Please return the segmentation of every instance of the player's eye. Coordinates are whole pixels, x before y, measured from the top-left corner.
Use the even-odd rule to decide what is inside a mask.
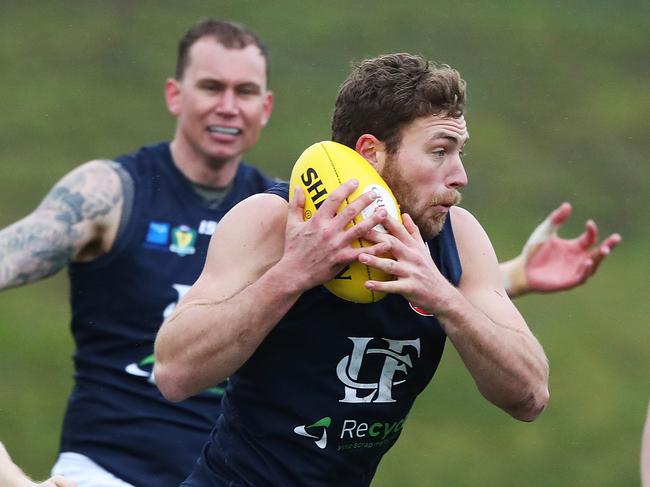
[[[201,87],[204,91],[211,92],[217,92],[222,91],[223,88],[221,84],[215,83],[203,83],[202,85],[201,83]]]
[[[256,85],[246,85],[242,86],[239,86],[237,90],[240,95],[256,95],[260,93],[260,88]]]

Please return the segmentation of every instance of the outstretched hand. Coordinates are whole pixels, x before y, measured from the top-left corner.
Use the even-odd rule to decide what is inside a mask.
[[[594,274],[604,259],[621,240],[621,236],[616,233],[609,236],[598,245],[598,230],[594,220],[587,220],[585,227],[585,231],[579,236],[573,239],[563,239],[558,236],[558,231],[562,224],[569,218],[572,209],[570,203],[565,202],[552,212],[533,232],[524,246],[522,253],[528,292],[552,292],[570,289],[584,283],[588,278]]]

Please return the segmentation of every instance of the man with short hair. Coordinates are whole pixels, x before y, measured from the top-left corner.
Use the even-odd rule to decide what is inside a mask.
[[[201,276],[161,328],[155,343],[157,385],[168,399],[178,401],[230,376],[230,382],[222,402],[222,413],[190,477],[182,486],[244,485],[368,486],[384,453],[396,442],[416,396],[424,389],[436,371],[447,337],[458,351],[483,396],[518,420],[533,421],[548,402],[548,363],[542,348],[506,294],[494,250],[480,224],[469,212],[456,206],[467,180],[461,157],[469,135],[464,117],[465,83],[456,71],[410,54],[391,54],[363,61],[347,77],[336,99],[331,138],[354,149],[375,168],[395,194],[403,214],[403,225],[380,209],[348,230],[347,224],[376,198],[374,192],[365,193],[337,215],[339,204],[353,192],[359,182],[351,179],[333,191],[310,220],[303,222],[304,192],[297,188],[290,204],[287,183],[242,201],[225,216],[215,232]],[[389,295],[373,304],[356,304],[339,299],[321,286],[347,265],[355,260],[396,276],[391,282],[366,281],[366,288]],[[353,248],[351,243],[362,236],[374,243],[371,247]],[[382,223],[388,235],[372,229]]]
[[[242,155],[254,145],[273,108],[273,96],[268,87],[269,62],[266,47],[252,31],[237,23],[209,19],[192,26],[179,42],[175,77],[165,82],[165,96],[169,112],[178,119],[172,142],[153,145],[111,161],[95,159],[66,174],[31,215],[0,231],[0,290],[46,278],[68,264],[71,282],[72,329],[77,347],[75,358],[75,388],[70,398],[63,429],[60,457],[54,469],[83,485],[142,486],[176,485],[187,476],[220,410],[220,399],[224,385],[209,384],[204,392],[175,405],[162,399],[151,375],[154,337],[161,323],[201,273],[209,238],[223,215],[239,201],[270,186],[273,182],[242,161]],[[550,230],[505,268],[506,289],[517,294],[540,291],[539,282],[550,282],[554,291],[584,283],[613,245],[608,239],[596,248],[596,232],[585,233],[579,242],[557,239]],[[559,269],[552,267],[557,261],[568,263]],[[552,256],[542,251],[552,247]]]
[[[178,120],[172,141],[148,146],[113,160],[90,160],[61,179],[32,214],[0,231],[0,289],[44,279],[68,264],[71,287],[72,329],[75,341],[75,385],[68,402],[58,460],[53,471],[76,481],[79,486],[176,486],[187,476],[220,410],[220,397],[225,384],[214,385],[176,405],[165,400],[155,386],[152,373],[153,345],[159,326],[201,272],[211,234],[222,216],[240,200],[269,188],[275,182],[242,161],[243,154],[255,145],[272,112],[273,96],[267,85],[269,65],[265,46],[250,29],[232,22],[205,20],[191,27],[179,42],[176,76],[165,81],[165,98],[169,112]]]

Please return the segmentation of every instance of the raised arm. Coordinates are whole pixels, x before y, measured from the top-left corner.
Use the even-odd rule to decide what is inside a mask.
[[[55,273],[71,261],[89,261],[108,251],[115,237],[122,209],[123,193],[122,186],[117,173],[109,161],[92,161],[82,165],[66,175],[54,186],[41,203],[32,213],[0,231],[0,289],[18,286],[47,277]]]
[[[601,263],[621,240],[621,236],[615,232],[598,244],[598,230],[594,221],[587,220],[585,232],[575,239],[563,239],[558,236],[558,230],[571,214],[571,205],[567,201],[552,212],[533,232],[524,246],[520,255],[500,265],[506,290],[511,298],[534,292],[545,293],[567,290],[584,284],[597,270]]]
[[[465,210],[453,208],[451,213],[454,232],[463,270],[459,288],[452,286],[437,269],[416,227],[408,215],[404,215],[404,226],[397,225],[393,219],[388,225],[392,236],[374,235],[377,241],[388,240],[396,260],[384,259],[362,255],[361,260],[395,275],[397,280],[384,283],[371,281],[366,284],[375,290],[402,294],[414,305],[436,316],[464,362],[484,397],[519,420],[532,421],[538,416],[548,402],[548,365],[543,349],[530,331],[523,318],[511,302],[503,287],[496,257],[489,240],[479,223]]]
[[[356,186],[349,182],[336,189],[308,222],[303,222],[304,193],[298,191],[291,205],[278,196],[267,194],[256,195],[238,204],[220,222],[212,238],[203,272],[197,281],[184,297],[175,311],[162,326],[156,340],[154,373],[158,387],[166,398],[177,402],[227,378],[245,362],[303,292],[334,277],[344,265],[356,259],[361,250],[352,248],[351,242],[381,221],[385,214],[381,212],[350,230],[344,230],[345,225],[377,196],[372,193],[364,194],[337,216],[336,211],[342,199],[350,195]],[[386,246],[371,247],[371,252],[380,251]]]

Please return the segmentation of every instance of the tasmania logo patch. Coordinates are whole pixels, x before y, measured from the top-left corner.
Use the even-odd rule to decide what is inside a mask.
[[[173,228],[171,233],[172,241],[169,250],[181,256],[190,255],[194,254],[196,250],[195,245],[197,234],[195,230],[185,225],[181,225]]]

